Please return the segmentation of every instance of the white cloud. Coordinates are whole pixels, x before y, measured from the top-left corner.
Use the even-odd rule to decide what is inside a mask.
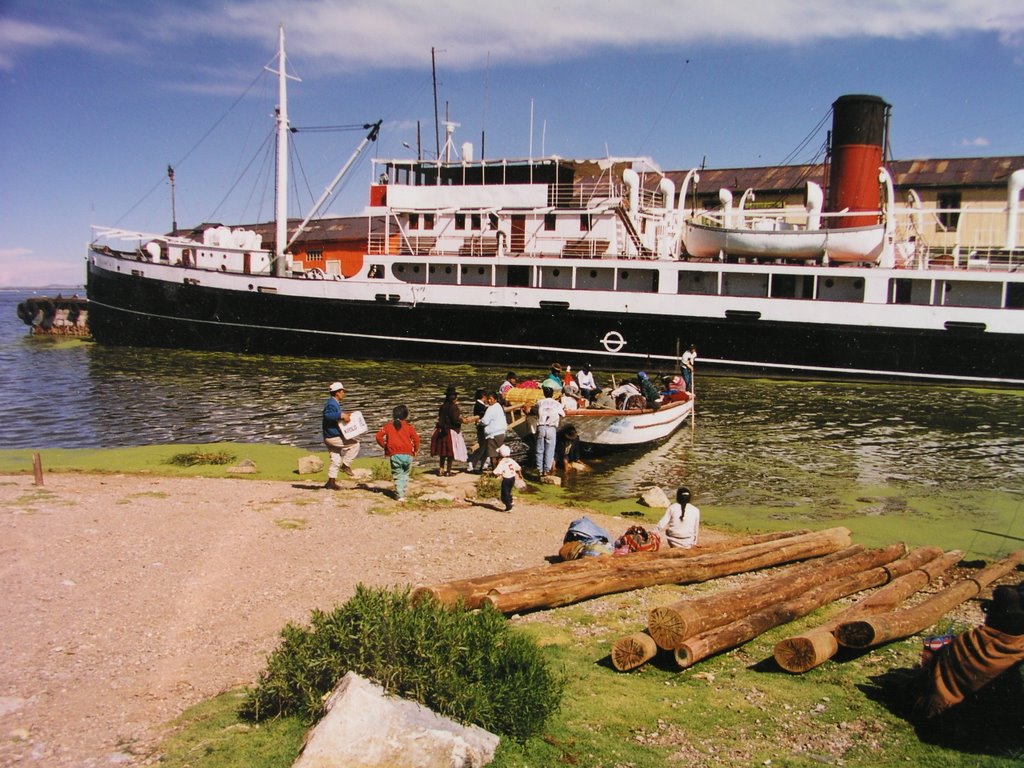
[[[857,4],[807,3],[803,0],[774,0],[710,4],[702,0],[653,0],[639,5],[635,0],[519,0],[514,7],[504,0],[431,0],[305,0],[207,0],[148,14],[146,4],[103,14],[102,7],[84,6],[90,12],[81,15],[70,5],[61,22],[67,27],[0,19],[0,67],[8,66],[18,52],[60,45],[91,47],[98,51],[125,50],[149,39],[170,45],[183,39],[258,40],[272,51],[279,21],[285,24],[291,50],[301,50],[303,58],[349,69],[421,67],[429,63],[431,46],[443,51],[444,67],[459,69],[477,68],[486,62],[542,63],[586,54],[614,56],[617,50],[693,46],[707,43],[797,45],[831,39],[876,38],[902,40],[931,36],[950,37],[977,32],[994,33],[1005,47],[1020,49],[1024,40],[1024,15],[1017,0],[862,0]],[[70,31],[84,26],[106,30],[106,35]]]
[[[965,138],[961,140],[960,145],[966,147],[986,147],[991,143],[986,137],[976,137],[972,139]]]

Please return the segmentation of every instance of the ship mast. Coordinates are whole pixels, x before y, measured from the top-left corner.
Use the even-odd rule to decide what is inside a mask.
[[[285,251],[287,236],[287,197],[288,157],[287,146],[289,127],[287,107],[287,89],[286,56],[284,44],[284,27],[280,24],[279,31],[278,81],[279,98],[276,113],[277,134],[276,143],[275,243],[274,266],[274,274],[282,277],[285,273]]]

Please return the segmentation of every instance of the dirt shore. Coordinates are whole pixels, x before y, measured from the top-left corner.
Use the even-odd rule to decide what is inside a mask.
[[[387,483],[348,484],[340,493],[323,490],[315,479],[292,482],[155,478],[134,476],[61,474],[46,476],[43,488],[26,476],[0,477],[0,588],[4,597],[0,613],[0,765],[86,766],[148,764],[168,722],[192,704],[256,678],[286,621],[304,622],[313,608],[328,609],[348,599],[358,582],[376,585],[429,583],[541,564],[556,551],[569,522],[586,511],[537,504],[521,495],[512,513],[503,513],[499,504],[470,503],[476,476],[416,477],[413,492],[449,491],[459,502],[396,502],[383,492]],[[605,519],[611,532],[621,534],[630,521]]]

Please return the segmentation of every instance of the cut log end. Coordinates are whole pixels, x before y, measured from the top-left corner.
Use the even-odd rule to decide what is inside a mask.
[[[852,621],[840,625],[835,632],[835,636],[840,645],[853,648],[866,648],[874,644],[876,634],[875,629],[870,621]]]
[[[827,631],[813,631],[808,633],[787,638],[777,643],[774,649],[774,657],[776,661],[783,670],[793,673],[802,673],[814,668],[835,655],[838,649],[838,644],[832,633]]]
[[[651,610],[648,615],[648,631],[659,647],[668,650],[673,650],[679,647],[693,633],[689,628],[684,616],[673,606],[662,606]]]
[[[656,655],[658,647],[653,638],[648,634],[642,632],[617,639],[611,649],[611,660],[614,668],[619,671],[628,671],[636,668],[647,662]]]
[[[688,669],[700,660],[695,655],[685,644],[674,650],[674,657],[676,662],[680,669]]]

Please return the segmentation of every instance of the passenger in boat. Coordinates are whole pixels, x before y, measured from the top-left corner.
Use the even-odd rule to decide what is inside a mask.
[[[564,471],[571,464],[581,461],[581,449],[578,431],[571,423],[558,431],[556,437],[555,454],[556,458],[555,463],[556,468]]]
[[[405,502],[407,486],[411,475],[413,458],[420,448],[420,437],[412,424],[408,422],[409,412],[406,405],[398,405],[393,409],[392,420],[380,428],[375,436],[377,442],[384,450],[385,456],[389,458],[390,467],[395,485],[397,502]]]
[[[699,546],[699,534],[700,512],[698,508],[690,503],[691,493],[687,487],[679,487],[676,493],[676,502],[668,507],[663,517],[653,530],[666,541],[670,547],[690,548]]]
[[[563,387],[562,378],[562,368],[560,364],[556,362],[551,365],[550,372],[541,382],[542,389],[546,386],[551,388],[553,392],[561,392]]]
[[[464,422],[473,422],[474,418],[462,419],[458,395],[455,385],[449,385],[446,390],[444,400],[438,411],[437,423],[432,434],[430,451],[431,455],[439,457],[439,476],[448,476],[452,474],[452,460],[466,461],[468,457],[465,441],[461,434],[461,427]]]
[[[650,380],[646,372],[640,371],[637,375],[637,385],[641,394],[646,399],[646,407],[655,410],[660,409],[661,401],[660,394],[655,386]]]
[[[685,402],[691,399],[691,396],[686,389],[686,385],[682,376],[676,375],[666,382],[666,388],[661,392],[662,402],[677,402],[675,401]]]
[[[592,401],[602,391],[597,386],[589,362],[577,373],[576,380],[582,396],[588,401]]]
[[[498,391],[499,401],[503,406],[508,404],[506,400],[506,396],[509,390],[518,386],[518,378],[515,372],[509,371],[506,376],[505,379],[499,387]]]
[[[694,366],[697,356],[696,346],[692,343],[687,350],[682,356],[680,362],[681,373],[684,379],[686,391],[693,392],[693,380]]]
[[[545,384],[542,388],[543,398],[537,401],[533,408],[537,417],[535,456],[538,473],[543,476],[551,472],[554,462],[555,445],[557,434],[557,430],[561,420],[565,415],[565,411],[561,403],[553,398],[553,389]]]
[[[322,425],[323,441],[330,454],[330,464],[328,470],[328,479],[324,487],[333,490],[341,490],[336,480],[340,471],[350,476],[355,476],[350,464],[359,453],[360,443],[354,438],[347,438],[342,434],[341,427],[349,422],[352,417],[340,407],[346,392],[344,385],[340,382],[334,382],[329,387],[330,396],[324,404],[322,416]]]

